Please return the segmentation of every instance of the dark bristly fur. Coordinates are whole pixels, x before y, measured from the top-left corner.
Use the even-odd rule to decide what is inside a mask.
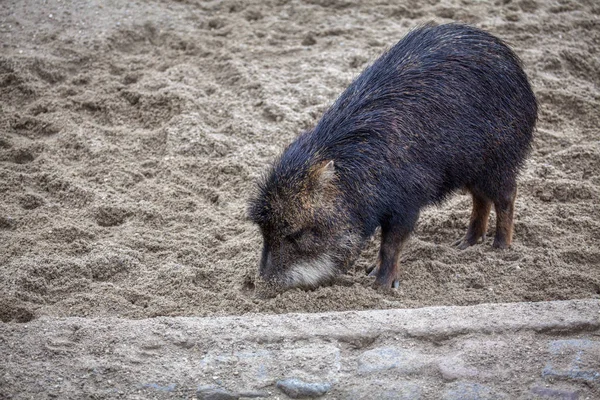
[[[316,286],[350,265],[358,255],[363,244],[381,225],[383,238],[379,258],[375,272],[377,285],[390,286],[397,282],[399,250],[412,230],[422,207],[442,201],[457,189],[466,188],[474,195],[474,209],[468,232],[458,244],[461,249],[476,243],[485,233],[490,206],[493,202],[499,217],[494,247],[508,248],[512,235],[512,217],[517,175],[530,149],[537,112],[536,100],[517,56],[499,39],[483,31],[465,25],[449,24],[415,29],[366,69],[342,94],[313,129],[300,135],[282,154],[259,187],[258,195],[251,201],[250,216],[261,228],[264,244],[260,270],[262,277],[285,286]],[[313,269],[328,269],[322,275]],[[302,274],[301,268],[310,269],[310,273]]]

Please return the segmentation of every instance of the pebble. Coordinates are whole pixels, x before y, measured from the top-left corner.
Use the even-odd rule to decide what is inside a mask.
[[[478,373],[477,369],[466,367],[462,359],[456,358],[448,358],[441,360],[438,364],[438,368],[442,376],[445,381],[452,381],[468,377],[475,377]]]
[[[224,389],[220,388],[212,387],[199,387],[197,391],[198,398],[202,400],[239,400],[239,395],[228,391]]]
[[[247,398],[266,398],[270,396],[269,393],[265,392],[256,392],[253,391],[249,392],[240,392],[239,395],[240,397]]]
[[[327,383],[308,383],[296,378],[288,378],[290,379],[281,380],[276,383],[276,387],[292,398],[296,398],[309,397],[313,398],[321,396],[328,392],[331,388],[331,384]]]
[[[565,400],[579,400],[579,393],[575,390],[566,390],[547,388],[536,386],[531,389],[532,394],[536,396]]]

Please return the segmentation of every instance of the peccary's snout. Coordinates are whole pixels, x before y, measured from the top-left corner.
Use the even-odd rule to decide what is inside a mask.
[[[272,264],[272,254],[267,245],[265,244],[263,247],[259,267],[259,274],[261,278],[265,280],[269,280],[269,279],[272,274],[273,269]]]

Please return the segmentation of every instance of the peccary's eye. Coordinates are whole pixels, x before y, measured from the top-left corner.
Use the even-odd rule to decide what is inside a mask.
[[[304,248],[310,248],[314,246],[315,242],[319,236],[318,232],[312,228],[304,228],[286,236],[286,239],[291,243],[297,246]]]
[[[286,239],[292,242],[295,242],[299,240],[304,234],[307,230],[305,229],[301,229],[299,230],[294,232],[286,236]]]

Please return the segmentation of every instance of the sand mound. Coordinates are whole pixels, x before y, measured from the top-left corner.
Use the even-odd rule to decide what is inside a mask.
[[[40,6],[36,1],[2,2],[0,17],[0,320],[28,321],[37,316],[120,316],[138,318],[162,315],[199,315],[405,307],[600,297],[600,7],[591,1],[503,1],[495,3],[450,0],[365,2],[340,0],[250,2],[232,1],[192,2],[54,2]],[[292,290],[269,299],[256,295],[255,274],[261,242],[257,231],[245,218],[245,207],[254,182],[266,166],[297,133],[313,125],[341,91],[371,61],[414,26],[427,22],[468,21],[505,39],[522,58],[541,106],[535,149],[520,179],[514,246],[508,251],[492,251],[491,240],[460,253],[449,245],[464,233],[470,211],[470,198],[457,195],[442,207],[425,210],[403,257],[402,289],[392,294],[373,291],[363,271],[375,258],[378,243],[374,239],[353,271],[332,286],[312,291]]]

